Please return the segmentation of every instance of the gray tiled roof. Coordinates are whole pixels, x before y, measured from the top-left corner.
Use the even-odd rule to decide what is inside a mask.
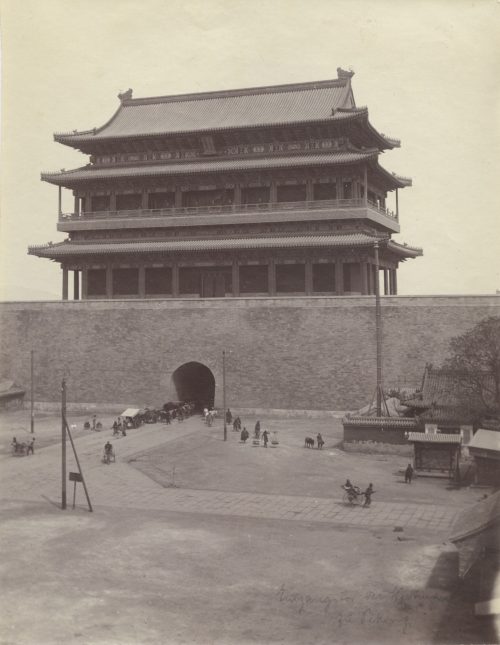
[[[450,443],[461,444],[462,440],[461,435],[457,434],[434,433],[408,432],[408,441],[411,442],[439,443]]]
[[[340,108],[355,109],[350,87],[350,78],[328,81],[239,90],[125,100],[112,118],[102,128],[69,134],[56,134],[56,140],[71,142],[161,134],[170,134],[268,125],[298,123],[308,121],[331,119],[344,120],[352,117],[352,112],[331,112]]]
[[[272,168],[350,164],[377,157],[377,150],[368,150],[366,151],[339,151],[320,154],[305,154],[259,158],[221,159],[180,162],[134,166],[110,167],[100,167],[88,166],[72,170],[52,173],[42,173],[42,180],[59,185],[94,179],[104,179],[137,176],[179,175],[228,171],[249,170],[256,170]]]
[[[266,248],[330,247],[349,246],[372,246],[376,238],[361,233],[348,235],[326,235],[280,236],[200,239],[180,240],[116,242],[77,242],[65,241],[61,243],[29,247],[29,254],[41,257],[57,258],[67,256],[101,254],[147,252],[206,251],[231,250]]]
[[[478,429],[469,444],[469,448],[474,448],[494,451],[500,453],[500,432],[494,430]]]

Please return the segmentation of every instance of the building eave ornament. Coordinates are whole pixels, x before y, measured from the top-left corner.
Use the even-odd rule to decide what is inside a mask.
[[[133,90],[130,88],[125,92],[117,94],[119,99],[122,104],[126,101],[131,100],[133,96]]]

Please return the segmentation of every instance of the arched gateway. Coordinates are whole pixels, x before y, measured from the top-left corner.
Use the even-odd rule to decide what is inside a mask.
[[[199,408],[208,407],[212,407],[214,403],[215,393],[215,379],[213,374],[209,368],[202,364],[197,362],[189,362],[182,365],[173,372],[172,379],[177,396],[178,401],[192,401],[196,402]]]

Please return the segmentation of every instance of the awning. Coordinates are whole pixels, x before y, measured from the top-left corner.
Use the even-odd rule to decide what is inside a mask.
[[[127,408],[120,416],[122,417],[126,417],[133,418],[139,414],[140,410],[140,409],[131,408]]]

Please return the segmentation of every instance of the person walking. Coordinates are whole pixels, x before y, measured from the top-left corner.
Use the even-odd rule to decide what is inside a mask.
[[[322,437],[321,433],[318,433],[316,438],[317,440],[317,447],[318,449],[322,449],[324,444],[324,441]]]
[[[363,507],[369,507],[371,504],[371,497],[374,492],[372,483],[370,483],[368,487],[364,492],[365,500]]]
[[[267,430],[264,430],[262,434],[262,436],[264,443],[264,447],[267,448],[268,440],[268,434]]]
[[[35,438],[32,438],[32,439],[28,445],[26,455],[29,455],[30,453],[34,455],[34,446]]]
[[[412,479],[414,471],[413,467],[412,467],[411,463],[409,463],[405,471],[405,483],[407,483],[411,484]]]
[[[260,438],[260,431],[261,427],[260,420],[258,420],[255,425],[254,434],[255,438],[258,439]]]

